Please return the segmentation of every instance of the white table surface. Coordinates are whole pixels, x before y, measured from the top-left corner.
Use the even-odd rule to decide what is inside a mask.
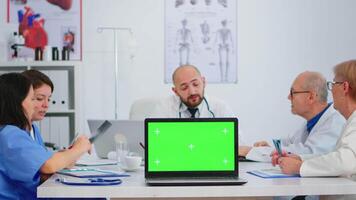
[[[266,179],[257,177],[246,173],[246,171],[264,168],[269,168],[272,166],[267,163],[252,163],[244,162],[240,164],[240,177],[249,181],[245,185],[237,186],[166,186],[162,187],[154,186],[147,186],[144,181],[144,169],[142,168],[135,172],[130,172],[131,176],[122,178],[123,184],[112,186],[70,186],[55,182],[55,175],[38,187],[38,197],[97,197],[124,198],[205,198],[211,197],[214,198],[259,197],[285,196],[306,195],[328,195],[351,194],[356,194],[356,182],[343,177],[309,178],[280,178]],[[104,169],[119,170],[119,166],[105,166]]]

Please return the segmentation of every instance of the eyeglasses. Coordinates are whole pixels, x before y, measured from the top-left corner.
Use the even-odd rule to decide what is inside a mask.
[[[310,91],[295,91],[292,89],[290,89],[290,96],[292,99],[295,94],[306,93],[310,93]]]
[[[345,82],[339,81],[329,81],[328,80],[327,85],[328,90],[332,90],[333,86],[336,84],[342,84]]]

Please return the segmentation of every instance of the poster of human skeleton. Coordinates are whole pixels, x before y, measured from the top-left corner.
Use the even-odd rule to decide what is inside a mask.
[[[165,0],[165,82],[168,83],[172,82],[172,74],[178,66],[189,64],[196,66],[206,78],[209,83],[237,83],[237,0]]]

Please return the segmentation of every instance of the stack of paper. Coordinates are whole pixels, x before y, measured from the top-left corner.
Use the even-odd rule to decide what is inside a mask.
[[[97,166],[110,165],[114,165],[118,164],[118,162],[114,160],[102,159],[84,159],[86,160],[81,160],[77,161],[76,166]]]
[[[250,171],[246,172],[256,176],[264,178],[285,178],[296,177],[300,177],[300,175],[296,174],[290,175],[282,173],[282,172],[279,167],[273,167],[275,168],[263,169]]]

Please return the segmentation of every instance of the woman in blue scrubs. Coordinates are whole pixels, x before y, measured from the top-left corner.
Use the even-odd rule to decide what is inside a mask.
[[[76,140],[71,149],[63,152],[52,153],[45,149],[39,135],[35,134],[33,138],[30,133],[32,129],[32,123],[35,107],[35,100],[34,91],[31,83],[24,75],[16,73],[9,73],[0,76],[0,167],[0,199],[36,199],[36,189],[40,182],[41,175],[48,174],[52,174],[59,170],[72,165],[82,155],[91,150],[91,145],[87,137],[81,136]]]
[[[34,99],[35,97],[34,106],[34,112],[32,118],[32,122],[36,121],[40,121],[44,119],[47,112],[49,108],[49,105],[50,99],[52,95],[54,87],[53,83],[48,76],[37,70],[31,69],[23,72],[21,73],[24,75],[31,81],[34,91]],[[34,124],[32,124],[31,136],[37,140],[42,144],[40,145],[44,145],[42,139],[38,126]]]
[[[32,116],[32,122],[36,121],[40,121],[44,119],[49,107],[50,98],[51,98],[53,91],[54,87],[53,83],[49,78],[48,76],[37,70],[31,69],[23,72],[21,73],[24,75],[29,79],[32,84],[34,92],[34,112]],[[32,129],[30,133],[34,140],[35,139],[39,143],[44,146],[43,142],[38,126],[34,124],[32,124]]]

